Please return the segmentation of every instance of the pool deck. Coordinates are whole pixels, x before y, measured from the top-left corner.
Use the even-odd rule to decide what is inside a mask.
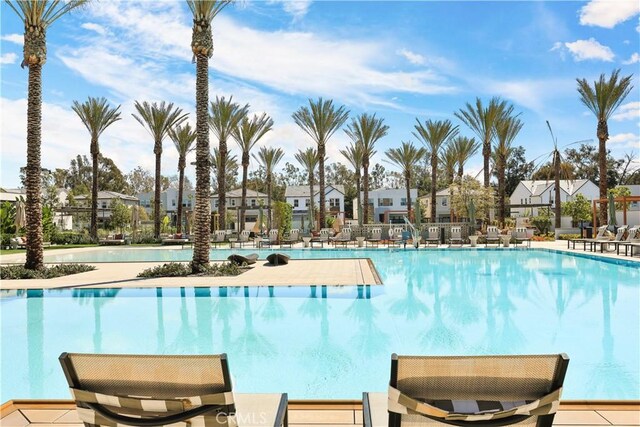
[[[571,427],[590,426],[640,426],[640,402],[636,401],[621,402],[607,401],[563,401],[554,420],[554,425]],[[70,401],[10,401],[2,405],[0,424],[4,427],[83,427],[77,416],[74,404]],[[360,401],[313,401],[291,400],[289,404],[289,425],[297,427],[344,427],[362,425],[362,405]]]

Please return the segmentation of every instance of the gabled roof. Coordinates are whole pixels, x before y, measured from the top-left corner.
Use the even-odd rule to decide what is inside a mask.
[[[97,199],[117,199],[135,201],[140,200],[136,197],[112,191],[99,191]],[[81,200],[88,199],[90,195],[81,195],[75,197],[75,200]]]
[[[242,188],[235,188],[237,189],[228,190],[226,193],[226,198],[242,198]],[[247,189],[247,198],[260,198],[267,199],[268,195],[251,189]],[[218,195],[217,193],[215,194],[212,193],[210,197],[217,199]]]
[[[296,198],[305,197],[309,197],[309,185],[302,185],[300,186],[287,186],[285,193],[285,197],[291,197]],[[328,193],[330,189],[334,189],[344,195],[345,192],[344,185],[339,185],[325,185],[325,192]],[[315,185],[314,188],[314,197],[319,191],[319,186]]]
[[[544,193],[548,189],[554,185],[555,181],[553,180],[523,180],[519,182],[534,196],[538,196]],[[572,195],[590,181],[585,179],[579,179],[577,180],[559,180],[560,188],[569,195]]]

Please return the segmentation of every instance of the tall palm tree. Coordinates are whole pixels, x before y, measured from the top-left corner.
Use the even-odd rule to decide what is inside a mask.
[[[254,153],[254,158],[259,161],[261,165],[265,168],[266,174],[267,195],[268,223],[268,228],[271,229],[272,218],[271,217],[271,208],[272,186],[272,178],[274,169],[284,156],[284,152],[281,148],[265,147],[264,146],[259,149],[257,157]]]
[[[577,79],[577,88],[581,101],[588,109],[594,113],[598,121],[596,134],[599,141],[599,151],[598,155],[599,173],[599,181],[600,199],[607,198],[607,158],[606,142],[609,138],[608,125],[607,121],[624,100],[634,87],[631,83],[632,75],[619,78],[620,68],[612,72],[608,80],[605,77],[604,73],[600,75],[599,80],[593,82],[593,87],[588,83],[586,79]],[[601,203],[599,215],[600,217],[600,223],[605,223],[607,219],[607,210],[606,205]]]
[[[314,210],[314,197],[315,175],[315,170],[318,164],[318,154],[316,149],[311,147],[304,150],[299,150],[294,156],[299,163],[304,167],[308,175],[308,182],[310,189],[309,211],[313,214]],[[315,225],[312,220],[310,224],[310,231],[313,231]]]
[[[422,147],[418,148],[414,146],[412,142],[402,142],[401,147],[388,149],[385,154],[390,162],[396,165],[400,168],[405,180],[407,207],[407,212],[409,220],[412,221],[412,206],[410,194],[412,174],[412,171],[416,164],[422,161],[427,153],[426,149]]]
[[[209,241],[211,220],[210,211],[210,172],[209,155],[210,151],[209,140],[208,114],[209,92],[209,81],[208,77],[209,61],[213,54],[213,42],[211,26],[213,19],[232,1],[228,0],[186,0],[193,15],[192,39],[191,46],[196,67],[196,131],[197,135],[196,146],[196,184],[194,230],[194,245],[192,264],[193,273],[201,272],[204,266],[208,265],[210,245]]]
[[[160,209],[161,187],[161,157],[163,149],[162,144],[164,139],[168,134],[171,128],[182,123],[187,118],[187,114],[183,114],[182,109],[175,107],[173,103],[166,104],[163,100],[160,104],[154,102],[152,103],[135,101],[135,107],[138,112],[131,115],[150,133],[154,140],[155,168],[155,184],[154,207],[154,235],[157,239],[160,234]]]
[[[96,243],[98,238],[97,231],[97,214],[98,192],[98,168],[99,164],[98,159],[100,153],[99,144],[99,136],[112,124],[121,119],[120,112],[120,104],[115,108],[111,107],[105,98],[97,98],[89,97],[87,101],[81,104],[77,101],[73,101],[72,108],[80,118],[83,123],[91,135],[90,151],[92,159],[92,189],[91,214],[90,235],[92,240]]]
[[[456,162],[458,167],[457,174],[458,179],[461,180],[464,173],[464,166],[468,160],[478,152],[480,145],[475,139],[462,136],[457,136],[451,140],[451,146],[456,154]]]
[[[219,172],[221,169],[221,158],[219,148],[214,147],[211,152],[209,156],[209,163],[211,166],[211,171],[217,182],[212,183],[212,187],[219,187],[217,181],[219,177]],[[237,169],[237,156],[230,153],[232,152],[228,150],[226,158],[226,167],[229,167],[229,169]],[[218,209],[218,229],[220,229],[220,215]],[[224,179],[226,183],[227,180],[227,175],[225,172]]]
[[[356,189],[357,196],[356,201],[356,212],[358,212],[358,218],[360,225],[362,222],[362,217],[363,213],[361,195],[361,174],[363,155],[363,145],[357,141],[356,143],[352,143],[344,149],[338,151],[347,159],[347,161],[351,164],[355,171]]]
[[[513,107],[506,102],[498,97],[494,97],[490,101],[488,106],[484,107],[480,98],[476,98],[475,106],[467,102],[465,107],[458,112],[454,112],[455,116],[468,126],[479,138],[482,142],[483,165],[484,181],[484,187],[488,188],[490,184],[490,166],[491,148],[495,124],[501,117],[511,115]]]
[[[344,124],[348,117],[349,111],[343,106],[335,107],[332,100],[324,100],[320,98],[316,101],[308,100],[309,106],[303,106],[293,113],[292,117],[298,126],[313,139],[317,145],[319,176],[319,190],[320,194],[319,207],[319,216],[320,228],[325,225],[326,198],[325,189],[325,174],[324,165],[326,153],[326,144],[333,134]],[[309,196],[313,199],[313,193]]]
[[[184,127],[179,125],[169,130],[169,135],[173,142],[179,155],[178,164],[179,177],[178,198],[176,232],[182,233],[183,203],[184,179],[184,172],[186,165],[186,157],[189,152],[193,151],[197,134],[194,129],[192,129],[189,123],[185,123]]]
[[[445,143],[456,136],[458,132],[458,126],[454,126],[450,120],[440,120],[438,121],[428,120],[423,124],[416,118],[417,123],[414,127],[413,135],[425,145],[430,156],[431,170],[431,221],[436,222],[436,206],[435,202],[436,198],[437,168],[439,153]]]
[[[441,152],[439,161],[443,164],[444,172],[445,170],[446,182],[449,186],[454,180],[457,162],[457,158],[455,150],[452,143],[449,143]]]
[[[45,0],[17,1],[4,0],[7,4],[18,16],[23,23],[25,28],[22,67],[29,67],[28,84],[27,128],[26,197],[26,230],[27,236],[26,259],[25,267],[29,269],[43,269],[43,240],[42,217],[41,188],[41,149],[42,67],[46,61],[46,30],[58,19],[74,9],[85,4],[88,0],[72,0],[65,2]]]
[[[235,140],[242,151],[241,163],[243,168],[242,183],[241,216],[239,219],[240,226],[240,230],[244,230],[245,226],[246,201],[247,187],[248,170],[250,159],[250,152],[257,142],[273,128],[273,120],[264,112],[261,116],[255,115],[250,119],[245,116],[237,127],[232,130],[232,135]]]
[[[494,153],[496,172],[498,180],[498,216],[500,225],[504,226],[506,212],[505,205],[505,179],[506,165],[513,150],[511,145],[522,128],[524,123],[516,116],[508,116],[500,119],[495,126],[495,131],[497,142],[494,148]]]
[[[368,201],[369,183],[369,170],[370,160],[376,152],[374,148],[377,141],[387,135],[390,126],[384,125],[384,118],[377,118],[375,114],[371,115],[364,113],[353,119],[345,131],[354,143],[361,143],[363,152],[362,156],[363,180],[362,184],[363,188],[363,197],[364,201],[363,216],[364,224],[368,223],[369,215],[369,205]]]
[[[218,139],[219,163],[217,171],[218,175],[218,212],[220,220],[220,229],[226,229],[225,217],[226,215],[226,191],[225,180],[227,157],[228,153],[227,142],[228,138],[232,135],[233,130],[238,127],[242,120],[247,114],[249,108],[248,104],[242,107],[238,104],[232,101],[232,96],[228,100],[224,97],[216,97],[215,101],[211,102],[210,109],[209,126]]]

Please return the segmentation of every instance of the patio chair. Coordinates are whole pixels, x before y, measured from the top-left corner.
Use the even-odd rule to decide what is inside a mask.
[[[21,236],[16,236],[18,237],[12,238],[10,240],[10,245],[12,249],[26,249],[27,243],[26,238]]]
[[[495,226],[488,226],[487,229],[487,234],[485,237],[485,246],[486,248],[489,244],[494,243],[498,245],[499,247],[500,241],[500,236],[498,228]]]
[[[123,235],[121,234],[117,234],[113,235],[109,235],[105,238],[101,239],[99,239],[99,244],[102,245],[123,245],[125,244],[125,240]]]
[[[169,237],[163,238],[161,243],[163,244],[161,245],[184,245],[184,244],[189,242],[189,240],[186,236],[181,233],[176,233]]]
[[[627,256],[628,250],[630,247],[633,253],[633,247],[637,247],[640,242],[637,242],[637,240],[640,236],[639,231],[639,227],[633,227],[628,230],[626,239],[620,242],[614,243],[616,250],[616,254],[620,256],[620,247],[625,246],[625,256]]]
[[[219,245],[226,243],[226,231],[224,230],[215,230],[214,233],[213,238],[211,242],[214,247],[216,247]]]
[[[449,425],[464,426],[503,426],[518,423],[540,427],[551,427],[555,413],[558,408],[563,383],[569,360],[565,354],[543,355],[463,356],[399,356],[393,353],[391,363],[391,375],[388,393],[363,393],[363,408],[364,426],[387,426],[392,427]]]
[[[245,246],[243,245],[250,244],[255,247],[255,243],[254,241],[249,239],[250,237],[250,233],[252,233],[248,230],[244,230],[239,233],[237,242],[240,248],[241,248]]]
[[[291,229],[288,234],[281,241],[281,247],[285,245],[292,247],[292,245],[300,241],[300,230],[298,229]]]
[[[449,240],[449,246],[451,246],[455,243],[457,243],[461,246],[463,245],[462,232],[462,228],[459,226],[452,226],[451,229],[451,234]]]
[[[527,228],[523,227],[516,227],[514,235],[515,243],[516,247],[519,243],[526,243],[529,248],[531,247],[531,239],[532,238],[528,237]]]
[[[324,228],[319,231],[319,236],[317,237],[312,238],[310,242],[312,248],[315,244],[319,243],[322,248],[325,244],[323,243],[328,243],[331,236],[332,237],[333,236],[333,232],[334,232],[332,228]]]
[[[586,251],[586,244],[588,243],[592,244],[592,242],[602,240],[608,240],[606,234],[608,226],[604,225],[599,227],[595,238],[587,238],[571,239],[567,241],[567,250],[572,243],[572,249],[576,250],[575,249],[576,243],[583,243],[583,251]]]
[[[347,227],[344,227],[340,233],[333,239],[334,245],[342,244],[345,248],[346,247],[348,243],[352,242],[351,232],[352,234],[351,228]]]
[[[435,244],[437,247],[440,243],[440,228],[436,226],[430,226],[427,231],[427,235],[425,239],[425,246],[430,246],[428,245]]]
[[[382,233],[382,229],[380,228],[371,228],[369,237],[365,239],[365,246],[369,247],[369,245],[373,246],[378,247],[379,244],[381,240]]]
[[[62,353],[59,359],[77,407],[77,414],[87,427],[104,426],[114,427],[125,426],[143,426],[148,427],[175,424],[202,426],[236,426],[238,422],[245,424],[255,423],[258,419],[261,425],[288,426],[287,409],[288,400],[286,394],[250,394],[246,395],[233,393],[226,354],[214,355],[134,355],[78,354]]]
[[[626,225],[619,227],[613,240],[606,240],[604,239],[591,242],[590,249],[593,252],[595,252],[599,244],[600,246],[600,252],[603,253],[606,246],[608,251],[609,245],[618,243],[622,242],[625,235],[628,227]]]
[[[404,242],[402,232],[405,230],[401,227],[397,227],[393,228],[389,228],[389,235],[388,246],[394,245],[395,246],[400,246]]]

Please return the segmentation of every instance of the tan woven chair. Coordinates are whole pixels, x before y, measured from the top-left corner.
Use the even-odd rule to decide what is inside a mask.
[[[393,354],[391,366],[391,376],[388,393],[363,393],[364,426],[368,427],[433,426],[447,424],[462,426],[501,426],[515,424],[521,426],[551,427],[559,402],[560,395],[569,360],[566,355],[468,356],[400,356]]]
[[[229,426],[287,426],[287,394],[258,394],[246,395],[233,393],[226,355],[131,355],[75,354],[63,353],[59,359],[77,406],[78,415],[86,427],[101,426],[115,427],[126,426],[157,427],[171,424],[196,427]]]

